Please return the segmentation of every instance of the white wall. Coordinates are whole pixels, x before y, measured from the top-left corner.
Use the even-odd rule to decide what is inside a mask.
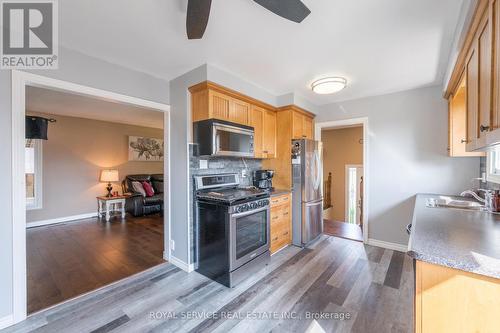
[[[441,87],[436,86],[381,96],[367,98],[339,103],[324,106],[317,118],[317,122],[364,117],[369,117],[368,135],[369,139],[369,238],[394,243],[406,245],[408,240],[404,227],[410,222],[413,210],[414,195],[418,193],[433,193],[456,194],[472,186],[472,179],[478,176],[479,158],[451,158],[447,156],[447,103],[442,97]]]
[[[169,104],[169,83],[157,78],[94,58],[61,47],[59,57],[59,70],[39,70],[33,72],[41,75],[124,94],[157,102]],[[12,138],[11,127],[11,72],[6,70],[0,70],[0,142],[3,142],[0,146],[0,172],[3,176],[3,182],[0,188],[0,209],[1,215],[0,228],[0,320],[12,314],[12,204],[11,195],[12,191],[11,152]],[[172,121],[171,127],[175,129],[176,123]]]

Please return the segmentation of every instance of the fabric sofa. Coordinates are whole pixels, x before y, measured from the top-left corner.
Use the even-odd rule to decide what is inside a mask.
[[[163,182],[164,178],[163,174],[138,174],[134,175],[127,175],[122,183],[123,194],[124,192],[130,196],[126,199],[126,203],[125,207],[126,211],[136,217],[152,214],[159,213],[163,215],[164,204],[163,200],[164,196],[164,184]],[[135,191],[132,185],[133,181],[141,182],[146,181],[150,183],[153,187],[155,194],[150,197],[144,196],[139,192]]]

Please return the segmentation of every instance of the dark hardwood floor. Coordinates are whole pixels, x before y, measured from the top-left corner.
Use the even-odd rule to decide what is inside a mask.
[[[187,273],[168,263],[158,266],[131,279],[31,316],[25,321],[1,332],[9,333],[30,332],[60,332],[71,333],[100,332],[236,332],[256,333],[279,332],[388,332],[409,333],[413,331],[413,264],[411,258],[404,253],[371,246],[337,237],[324,236],[308,248],[288,247],[272,256],[269,264],[233,288],[227,288],[195,272]]]
[[[163,257],[163,218],[158,215],[136,218],[127,215],[126,221],[114,218],[108,223],[96,218],[48,226],[27,229],[28,313],[32,313],[119,280],[164,262]]]
[[[324,219],[324,233],[328,235],[363,242],[363,237],[361,228],[359,225],[351,224],[344,222],[333,221]]]

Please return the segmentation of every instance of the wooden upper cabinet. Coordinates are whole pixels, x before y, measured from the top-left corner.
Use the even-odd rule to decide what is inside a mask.
[[[449,145],[448,150],[451,157],[481,156],[485,153],[467,152],[466,148],[467,136],[467,115],[466,96],[467,90],[465,73],[463,73],[461,82],[455,93],[449,98]]]
[[[213,91],[209,91],[209,102],[208,102],[210,118],[214,118],[224,120],[230,120],[230,114],[231,98],[223,94]]]
[[[479,84],[478,56],[477,47],[473,47],[470,51],[466,64],[466,94],[467,116],[467,133],[466,146],[468,151],[471,151],[475,149],[476,141],[478,137],[478,108],[479,104],[478,100]]]
[[[254,153],[256,158],[263,158],[262,152],[263,148],[263,136],[264,130],[263,126],[264,122],[264,114],[265,110],[261,108],[256,106],[252,106],[250,113],[250,124],[248,124],[254,128]]]
[[[277,126],[277,117],[276,112],[268,110],[264,110],[263,117],[263,147],[262,145],[263,156],[266,158],[276,158],[276,148]]]
[[[292,115],[292,121],[293,127],[292,134],[294,139],[299,139],[303,138],[303,116],[301,113],[294,111]]]
[[[251,108],[250,126],[254,127],[254,149],[256,158],[272,158],[276,157],[276,112],[253,105]]]
[[[476,142],[476,146],[485,146],[486,142],[486,133],[490,131],[492,108],[491,98],[492,84],[492,42],[491,35],[490,15],[485,15],[484,19],[479,29],[479,34],[477,39],[478,61],[479,68],[478,70],[479,76],[478,115],[479,130],[478,135],[478,142]]]
[[[197,86],[194,86],[191,92],[192,114],[192,120],[196,121],[213,118],[232,122],[245,125],[249,125],[250,115],[250,105],[249,103],[234,97],[229,94],[206,87],[201,88]]]
[[[292,133],[293,139],[300,139],[305,138],[310,139],[314,139],[313,120],[312,116],[310,116],[299,111],[294,110],[292,114],[292,122],[293,126]]]
[[[237,99],[232,98],[230,102],[229,115],[229,121],[240,124],[248,125],[249,123],[250,104],[239,100]]]
[[[304,115],[303,122],[303,130],[305,137],[312,140],[313,138],[314,140],[314,138],[313,119],[309,117],[305,116]]]

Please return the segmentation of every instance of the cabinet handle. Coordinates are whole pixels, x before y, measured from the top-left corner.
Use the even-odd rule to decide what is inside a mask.
[[[462,139],[461,142],[462,143],[468,143],[470,142],[466,139]]]
[[[273,241],[277,241],[278,239],[278,237],[276,237],[271,240]]]
[[[263,153],[268,154],[268,153],[267,149],[266,151],[262,151]]]
[[[488,131],[490,128],[490,126],[486,126],[482,125],[480,127],[480,131],[483,132]]]
[[[282,215],[286,216],[290,213],[288,212],[286,212]]]
[[[279,216],[274,216],[272,219],[274,220],[279,218]]]

